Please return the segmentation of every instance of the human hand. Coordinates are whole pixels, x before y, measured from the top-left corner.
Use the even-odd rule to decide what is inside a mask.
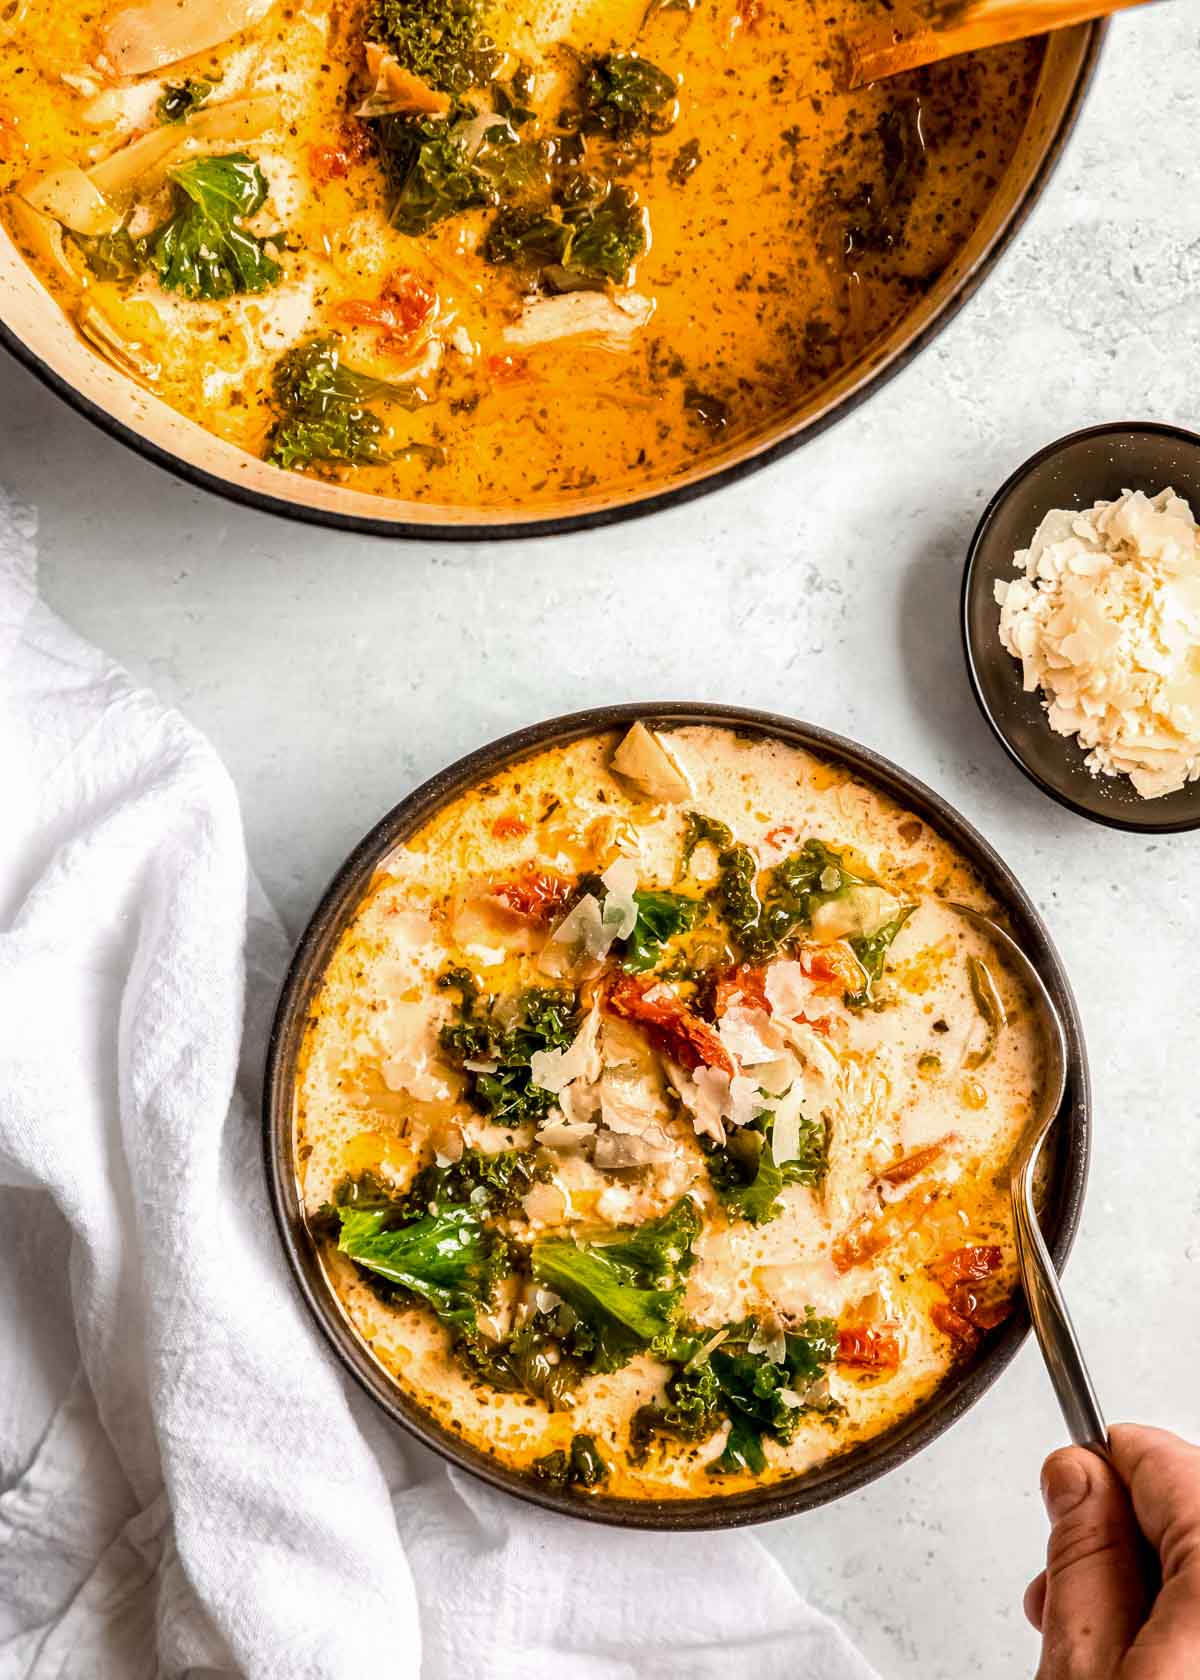
[[[1050,1455],[1043,1469],[1042,1490],[1051,1524],[1046,1570],[1031,1583],[1025,1595],[1025,1614],[1044,1638],[1037,1680],[1197,1680],[1200,1675],[1200,1449],[1164,1430],[1123,1424],[1111,1431],[1112,1464],[1084,1448],[1065,1448]]]

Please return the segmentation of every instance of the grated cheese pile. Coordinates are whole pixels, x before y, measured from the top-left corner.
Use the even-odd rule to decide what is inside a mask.
[[[1173,792],[1200,776],[1200,532],[1188,504],[1168,488],[1152,498],[1128,490],[1113,502],[1098,502],[1089,511],[1053,510],[1043,519],[1029,547],[1013,555],[1025,576],[995,585],[1002,645],[1022,663],[1025,691],[1042,690],[1050,726],[1062,735],[1077,736],[1092,774],[1127,774],[1138,794],[1149,799]]]

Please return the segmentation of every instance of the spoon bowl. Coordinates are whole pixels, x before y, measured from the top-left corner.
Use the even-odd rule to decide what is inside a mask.
[[[1045,1059],[1039,1104],[1014,1153],[1009,1172],[1020,1277],[1032,1324],[1072,1442],[1103,1454],[1108,1452],[1107,1428],[1037,1215],[1034,1197],[1036,1168],[1044,1143],[1063,1103],[1067,1083],[1068,1045],[1063,1020],[1039,972],[1014,939],[989,916],[959,902],[949,906],[985,933],[1023,983],[1034,1004],[1042,1030]]]

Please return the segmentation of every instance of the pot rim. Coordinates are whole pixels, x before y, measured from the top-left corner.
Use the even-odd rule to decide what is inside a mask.
[[[1073,131],[1094,75],[1110,20],[1105,18],[1075,26],[1089,33],[1062,116],[1014,204],[978,257],[918,332],[904,341],[826,410],[773,441],[690,482],[581,513],[489,523],[420,522],[384,519],[316,507],[245,486],[198,466],[122,422],[46,363],[0,316],[0,345],[74,410],[151,463],[196,487],[255,510],[331,530],[392,539],[464,542],[502,541],[594,530],[680,506],[739,481],[786,456],[854,411],[925,349],[977,291],[1023,225],[1050,180]]]
[[[617,1526],[670,1531],[723,1529],[795,1515],[857,1490],[905,1462],[962,1416],[996,1381],[1027,1335],[1030,1323],[1022,1306],[972,1362],[953,1369],[928,1402],[879,1436],[797,1477],[722,1497],[654,1501],[576,1495],[541,1484],[456,1437],[395,1383],[366,1350],[326,1279],[303,1217],[291,1155],[295,1065],[309,1005],[332,950],[380,863],[439,809],[492,772],[554,746],[642,721],[655,728],[711,724],[767,736],[836,761],[925,820],[962,852],[1000,903],[1063,1015],[1069,1050],[1067,1095],[1059,1118],[1055,1175],[1046,1216],[1051,1254],[1061,1272],[1077,1232],[1088,1173],[1091,1132],[1090,1078],[1078,1006],[1046,925],[1014,874],[978,831],[934,790],[876,751],[816,726],[766,711],[700,702],[629,702],[570,713],[522,728],[469,753],[418,786],[376,823],[336,872],[300,939],[285,976],[268,1043],[262,1115],[266,1175],[276,1223],[294,1278],[339,1361],[391,1418],[433,1451],[491,1485],[544,1509]]]

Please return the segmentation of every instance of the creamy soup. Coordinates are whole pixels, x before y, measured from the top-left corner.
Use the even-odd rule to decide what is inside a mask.
[[[283,468],[349,479],[361,490],[464,506],[539,508],[585,494],[659,485],[817,402],[822,388],[900,320],[957,257],[995,193],[1028,116],[1044,46],[1022,42],[849,94],[837,89],[838,33],[879,17],[872,0],[624,0],[369,0],[362,5],[224,0],[142,0],[132,5],[14,0],[0,8],[0,215],[95,350],[215,433]]]
[[[923,822],[843,771],[782,743],[703,726],[657,734],[637,724],[625,739],[604,734],[541,753],[474,786],[389,856],[342,936],[312,1005],[298,1073],[295,1145],[304,1201],[329,1279],[357,1333],[386,1371],[443,1425],[503,1462],[588,1497],[712,1497],[798,1474],[873,1436],[919,1406],[1008,1313],[1016,1275],[1004,1170],[1037,1096],[1039,1041],[1027,1000],[986,939],[946,901],[995,909],[962,857]]]

